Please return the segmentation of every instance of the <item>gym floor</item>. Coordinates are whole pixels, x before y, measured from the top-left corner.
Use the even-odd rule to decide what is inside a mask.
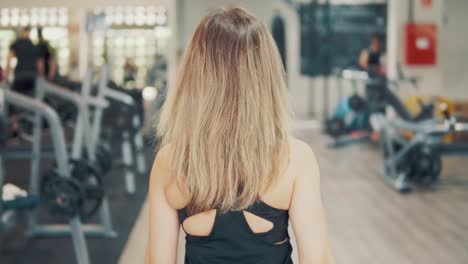
[[[377,174],[381,161],[376,147],[364,144],[351,146],[338,150],[330,150],[325,147],[327,138],[315,130],[306,129],[307,125],[294,133],[312,146],[319,160],[322,176],[322,191],[327,214],[332,245],[337,263],[382,263],[416,264],[466,263],[468,259],[468,196],[467,185],[463,186],[460,182],[468,182],[468,164],[461,158],[452,157],[443,159],[443,182],[459,182],[456,184],[448,184],[432,191],[417,191],[404,195],[398,193],[388,187]],[[142,263],[145,249],[148,223],[145,201],[148,177],[139,177],[137,182],[138,194],[129,197],[124,191],[123,177],[116,168],[106,180],[114,226],[119,235],[116,239],[102,238],[87,238],[92,263],[120,263],[125,264]],[[74,257],[70,238],[57,238],[29,239],[24,234],[24,221],[3,241],[9,241],[1,247],[2,264],[45,263],[70,263]],[[28,180],[18,175],[27,175],[27,169],[19,163],[9,163],[7,170],[9,179],[24,187]],[[154,151],[150,145],[147,152],[147,160],[150,164],[154,156]],[[183,238],[180,247],[183,253]]]

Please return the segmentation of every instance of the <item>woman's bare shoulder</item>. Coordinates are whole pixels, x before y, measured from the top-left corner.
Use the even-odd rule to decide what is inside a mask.
[[[181,209],[185,207],[188,203],[189,199],[189,197],[187,193],[180,185],[175,182],[177,181],[173,181],[168,185],[166,186],[165,190],[165,194],[168,204],[174,209]]]
[[[262,196],[262,199],[267,203],[275,207],[282,209],[288,209],[291,202],[293,193],[295,180],[298,174],[300,175],[306,161],[304,157],[309,156],[312,150],[308,144],[300,140],[291,137],[290,143],[289,162],[285,170],[279,176],[278,180],[271,186],[268,189]]]
[[[313,152],[311,147],[310,146],[310,145],[303,141],[295,138],[292,138],[291,143],[291,159],[294,158],[299,161],[305,156],[309,155],[313,155]]]
[[[294,170],[294,181],[296,181],[297,177],[309,177],[318,178],[320,177],[319,168],[318,162],[315,154],[310,145],[303,141],[296,139],[295,138],[291,144],[291,163]]]
[[[306,167],[312,165],[310,164],[311,159],[315,159],[311,147],[303,141],[293,138],[290,140],[290,150],[289,163],[284,172],[280,174],[278,179],[274,185],[270,186],[266,192],[262,195],[262,199],[269,204],[275,207],[283,209],[288,209],[292,196],[296,176],[302,174]],[[157,156],[161,159],[162,166],[166,168],[167,184],[165,188],[165,194],[168,204],[174,209],[181,209],[187,205],[189,198],[186,188],[175,181],[175,171],[170,169],[170,165],[168,156],[168,146],[159,151]]]
[[[290,154],[290,168],[291,180],[294,184],[298,177],[305,177],[303,176],[312,177],[319,177],[318,172],[318,163],[315,155],[313,151],[311,146],[307,143],[301,140],[293,138],[291,141]]]
[[[156,155],[153,170],[151,177],[157,177],[163,182],[164,186],[164,191],[167,202],[173,209],[179,209],[184,207],[187,203],[187,197],[181,187],[177,184],[176,179],[176,175],[175,170],[172,166],[170,155],[170,146],[164,146],[159,149]]]

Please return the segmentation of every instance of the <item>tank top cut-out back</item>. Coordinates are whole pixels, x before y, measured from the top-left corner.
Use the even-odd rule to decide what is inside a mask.
[[[262,201],[258,201],[244,211],[248,212],[273,223],[273,228],[267,232],[259,233],[254,233],[250,227],[244,215],[243,211],[231,211],[221,214],[216,210],[214,224],[210,233],[208,236],[197,236],[191,235],[186,232],[186,247],[185,264],[232,264],[236,263],[249,264],[293,264],[291,257],[292,249],[289,239],[288,228],[289,215],[287,210],[283,210],[272,207]],[[189,217],[187,208],[178,209],[179,221],[181,224]]]

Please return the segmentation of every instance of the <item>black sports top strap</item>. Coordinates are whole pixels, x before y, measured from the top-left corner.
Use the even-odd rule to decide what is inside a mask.
[[[258,201],[251,206],[245,211],[247,211],[257,216],[267,220],[273,223],[273,229],[265,233],[255,234],[258,237],[267,242],[274,243],[280,242],[289,239],[288,233],[287,231],[288,227],[289,215],[287,210],[278,209],[271,206],[267,204],[262,201]]]
[[[261,201],[257,201],[245,211],[250,213],[273,223],[273,228],[269,231],[262,233],[255,233],[251,230],[243,211],[229,211],[225,213],[221,213],[217,209],[211,233],[207,236],[195,236],[191,235],[186,232],[186,247],[185,264],[236,264],[240,263],[247,264],[257,264],[261,263],[276,264],[292,264],[291,254],[292,250],[287,230],[288,226],[288,211],[275,208]],[[178,210],[179,220],[182,224],[189,216],[186,208]]]
[[[275,208],[259,200],[250,206],[246,211],[273,223],[273,227],[270,231],[262,233],[253,233],[250,228],[242,212],[243,211],[232,211],[225,214],[216,214],[215,222],[210,235],[207,237],[215,237],[221,234],[227,234],[234,230],[239,233],[240,229],[257,237],[266,242],[274,244],[289,239],[288,232],[287,233],[289,217],[288,212],[289,211]],[[181,224],[190,216],[186,207],[178,210],[179,221]],[[191,240],[195,239],[205,238],[187,234],[187,239]]]

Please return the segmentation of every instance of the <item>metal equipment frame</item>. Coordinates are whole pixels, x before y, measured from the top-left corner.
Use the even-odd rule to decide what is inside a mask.
[[[135,194],[136,190],[135,178],[135,174],[131,168],[135,161],[137,170],[140,175],[146,173],[146,161],[144,153],[144,142],[142,133],[140,132],[135,133],[132,139],[132,134],[127,130],[122,132],[123,141],[121,146],[122,160],[125,170],[125,183],[127,194]],[[108,66],[104,65],[102,69],[102,73],[99,84],[100,86],[99,91],[107,98],[133,107],[136,103],[132,96],[122,92],[112,89],[107,86],[108,78]],[[140,127],[142,122],[142,121],[138,115],[133,115],[132,120],[133,124],[128,124],[134,127]],[[94,135],[94,139],[100,132],[100,128],[95,128]],[[132,140],[136,153],[136,157],[133,156]]]
[[[39,177],[42,128],[43,120],[47,122],[50,128],[53,150],[58,172],[63,177],[71,177],[70,173],[69,154],[66,147],[64,132],[59,116],[52,108],[39,100],[31,98],[9,90],[2,84],[2,89],[4,94],[5,102],[14,105],[19,108],[35,113],[34,120],[33,145],[31,160],[31,177]],[[89,256],[84,233],[85,233],[80,218],[77,216],[69,220],[68,224],[59,228],[54,227],[42,228],[37,225],[35,235],[45,235],[50,236],[67,234],[71,235],[77,262],[80,264],[90,264]],[[39,190],[38,181],[31,180],[30,191],[31,194],[39,194]],[[43,98],[43,93],[40,89],[36,89],[36,98]]]
[[[403,161],[409,152],[419,146],[428,146],[437,150],[442,155],[448,155],[453,154],[460,155],[468,155],[468,146],[464,146],[459,144],[447,144],[442,142],[442,138],[449,133],[458,132],[464,132],[468,131],[468,123],[458,122],[456,118],[436,118],[419,122],[412,122],[398,118],[389,119],[382,114],[374,114],[371,118],[371,122],[373,126],[379,133],[382,152],[384,159],[384,164],[380,170],[380,174],[388,185],[401,192],[408,192],[414,187],[410,180],[410,175],[406,173],[398,171],[398,164]],[[401,135],[401,130],[409,131],[414,134],[412,138],[408,140]],[[397,150],[396,145],[403,146]]]

